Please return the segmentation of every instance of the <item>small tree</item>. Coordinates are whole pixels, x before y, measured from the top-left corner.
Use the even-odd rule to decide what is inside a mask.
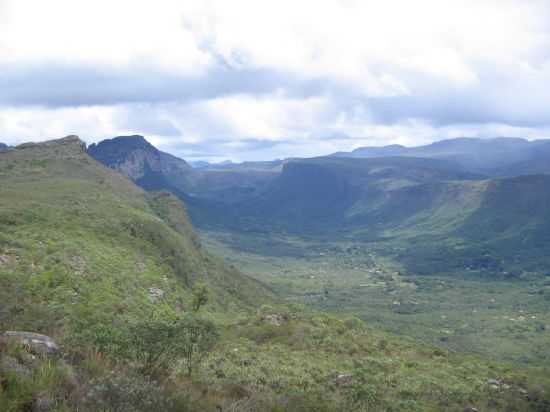
[[[193,315],[186,315],[185,317],[170,321],[148,320],[138,322],[131,325],[129,332],[129,351],[130,357],[142,363],[144,372],[153,374],[165,368],[178,359],[183,358],[189,376],[196,366],[213,347],[219,337],[217,329],[211,321],[198,318]]]
[[[193,285],[192,292],[193,296],[192,307],[194,312],[196,312],[204,305],[208,302],[208,290],[206,285],[202,282],[197,282]]]
[[[176,327],[177,321],[163,321],[151,319],[137,322],[129,326],[128,341],[128,356],[142,363],[144,372],[149,373],[153,373],[166,367],[177,355],[180,350],[180,346],[178,334],[180,330]]]
[[[188,315],[183,318],[179,324],[182,329],[180,333],[182,353],[187,370],[187,375],[190,376],[197,365],[201,362],[204,357],[213,347],[218,339],[219,335],[218,331],[215,326],[211,321],[199,318],[192,315]]]

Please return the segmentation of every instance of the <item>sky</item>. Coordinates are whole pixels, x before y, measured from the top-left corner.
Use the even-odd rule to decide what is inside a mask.
[[[511,136],[531,139],[550,138],[550,0],[276,0],[93,0],[0,0],[0,142],[11,144],[52,139],[75,133],[88,143],[120,135],[141,134],[159,148],[189,160],[235,161],[314,156],[363,146],[392,144],[419,145],[446,138]]]

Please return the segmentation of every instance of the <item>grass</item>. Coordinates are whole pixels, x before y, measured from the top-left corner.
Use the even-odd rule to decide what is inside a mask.
[[[390,303],[395,291],[406,301],[433,293],[422,287],[430,283],[413,284],[388,257],[353,245],[340,245],[271,236],[248,238],[226,234],[234,243],[245,242],[247,253],[230,250],[212,235],[200,242],[186,216],[185,208],[170,193],[145,193],[123,177],[89,159],[76,141],[56,142],[0,153],[0,329],[23,330],[48,334],[62,346],[62,358],[35,357],[26,347],[0,345],[0,409],[10,411],[30,410],[40,399],[49,399],[55,411],[107,411],[274,411],[461,411],[468,407],[498,411],[548,410],[549,371],[521,367],[453,351],[382,330],[379,326],[390,318],[417,315],[393,313]],[[169,319],[193,310],[191,286],[201,280],[208,288],[209,300],[201,315],[215,322],[222,338],[191,377],[186,376],[182,361],[174,360],[157,377],[144,374],[139,361],[129,361],[108,348],[117,342],[108,340],[129,325],[144,319]],[[211,249],[234,259],[226,262],[211,255]],[[387,319],[369,319],[370,306]],[[543,294],[537,297],[541,312],[546,308]],[[235,265],[256,276],[256,280],[236,270]],[[269,289],[289,299],[282,304]],[[265,249],[265,255],[251,255],[258,246]],[[368,283],[369,296],[362,294],[362,282]],[[161,295],[151,293],[151,288],[162,290]],[[499,380],[493,389],[487,381]],[[367,323],[349,314],[358,313]],[[410,327],[422,324],[420,317]],[[17,368],[24,368],[28,373],[17,373]]]
[[[204,246],[269,286],[289,302],[304,304],[322,311],[358,316],[370,325],[392,332],[413,337],[420,341],[439,346],[447,350],[476,354],[496,360],[504,360],[525,365],[550,365],[550,278],[540,273],[524,273],[521,278],[494,278],[491,272],[486,277],[482,271],[425,276],[404,271],[403,266],[388,257],[388,253],[380,254],[379,245],[354,242],[310,242],[294,237],[273,237],[269,243],[257,240],[251,235],[222,232],[205,232],[203,236]]]

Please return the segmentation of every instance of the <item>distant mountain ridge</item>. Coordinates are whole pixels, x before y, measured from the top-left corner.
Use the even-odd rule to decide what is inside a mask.
[[[537,165],[529,166],[530,160],[540,158],[540,152],[550,153],[550,140],[537,140],[531,141],[521,138],[498,137],[489,139],[473,138],[459,138],[443,140],[426,145],[414,147],[407,147],[399,145],[394,145],[378,147],[361,147],[349,152],[338,152],[330,155],[336,157],[352,157],[367,158],[391,156],[435,158],[453,160],[474,172],[483,173],[493,176],[510,176],[540,173],[550,173],[550,162],[546,164],[540,160]]]

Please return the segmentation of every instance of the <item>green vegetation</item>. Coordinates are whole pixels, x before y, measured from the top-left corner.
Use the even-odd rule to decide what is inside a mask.
[[[34,410],[59,411],[286,411],[460,411],[474,407],[480,410],[537,411],[549,410],[549,370],[524,367],[452,351],[381,330],[347,313],[327,314],[291,302],[279,303],[269,287],[302,304],[297,290],[306,290],[312,278],[288,276],[262,274],[257,281],[209,254],[211,239],[202,247],[178,198],[168,193],[145,193],[127,179],[89,158],[75,137],[59,141],[22,147],[0,154],[0,330],[27,331],[48,334],[62,347],[56,355],[37,353],[30,344],[0,339],[0,410],[9,412]],[[248,247],[265,245],[273,253],[282,250],[296,250],[294,265],[307,260],[313,251],[325,259],[327,243],[305,244],[300,239],[289,242],[264,236],[263,243],[248,238]],[[347,277],[338,284],[328,275],[314,286],[321,296],[309,295],[318,307],[328,308],[355,286],[355,278]],[[408,282],[400,275],[383,281],[401,290]],[[269,257],[268,269],[286,263]],[[371,259],[366,251],[357,251],[357,259]],[[373,254],[374,265],[382,257]],[[324,262],[312,259],[316,266]]]
[[[474,270],[445,274],[421,275],[409,272],[379,244],[347,241],[309,241],[296,237],[272,235],[268,240],[262,235],[221,232],[205,232],[202,237],[205,247],[267,285],[290,302],[304,304],[322,311],[358,316],[370,325],[453,351],[476,354],[496,360],[504,360],[523,365],[550,365],[550,278],[543,272],[519,272],[516,276],[495,278],[492,271]]]

